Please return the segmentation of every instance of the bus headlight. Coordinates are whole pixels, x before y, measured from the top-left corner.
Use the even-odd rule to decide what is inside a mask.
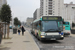
[[[60,37],[65,37],[63,35]]]
[[[45,36],[41,36],[41,38],[45,38]]]

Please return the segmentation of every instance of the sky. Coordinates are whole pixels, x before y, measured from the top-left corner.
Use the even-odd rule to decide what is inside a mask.
[[[40,7],[40,0],[7,0],[7,5],[8,3],[10,7],[12,12],[12,18],[18,17],[18,19],[22,22],[26,22],[27,17],[31,17],[32,19],[34,11],[38,8]],[[74,4],[75,2],[75,0],[64,0],[64,3],[69,3],[73,1]]]

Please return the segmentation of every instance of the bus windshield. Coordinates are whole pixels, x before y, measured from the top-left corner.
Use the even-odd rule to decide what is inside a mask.
[[[42,21],[42,31],[47,31],[52,32],[57,31],[55,32],[59,31],[62,31],[63,30],[63,26],[62,21]]]
[[[69,25],[69,22],[63,22],[64,25]]]
[[[70,30],[70,23],[68,22],[63,22],[63,26],[65,26],[65,30]]]

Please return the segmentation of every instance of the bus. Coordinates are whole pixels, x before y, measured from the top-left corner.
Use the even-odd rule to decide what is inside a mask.
[[[64,30],[63,28],[64,35],[70,35],[71,31],[69,30],[71,29],[70,26],[70,22],[68,22],[64,21],[63,24]]]
[[[32,28],[31,33],[32,33],[40,40],[63,40],[64,38],[64,33],[62,32],[63,30],[63,26],[62,17],[58,16],[41,16],[43,17],[32,22]]]

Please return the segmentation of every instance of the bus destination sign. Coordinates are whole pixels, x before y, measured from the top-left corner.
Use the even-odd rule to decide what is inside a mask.
[[[62,18],[60,17],[52,17],[48,16],[46,17],[42,17],[42,20],[62,20]]]

